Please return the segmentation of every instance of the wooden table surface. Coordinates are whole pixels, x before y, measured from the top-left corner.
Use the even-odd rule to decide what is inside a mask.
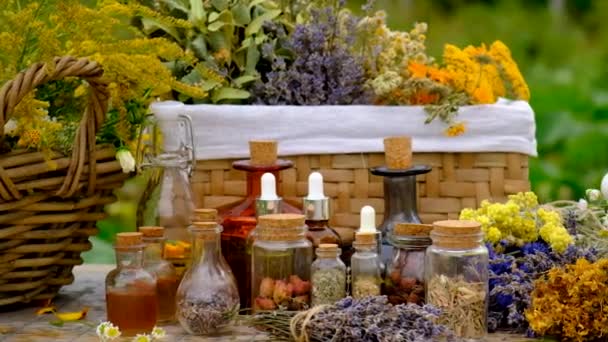
[[[55,319],[53,315],[36,316],[36,308],[25,308],[17,311],[5,312],[0,312],[0,341],[13,342],[80,341],[86,342],[98,341],[95,330],[98,323],[106,320],[105,307],[104,280],[106,274],[115,266],[109,265],[85,265],[75,268],[75,282],[71,285],[63,287],[54,303],[60,312],[69,311],[78,311],[85,307],[89,308],[86,320],[72,323],[67,323],[60,327],[49,324]],[[206,338],[190,336],[178,325],[163,326],[168,335],[165,341],[177,342],[200,341],[268,341],[267,335],[245,326],[234,326],[223,335]],[[487,342],[517,342],[532,341],[519,336],[494,334],[487,337]],[[122,339],[127,342],[131,339]]]

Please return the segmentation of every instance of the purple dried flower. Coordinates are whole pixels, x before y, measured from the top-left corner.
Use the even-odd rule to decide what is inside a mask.
[[[361,59],[349,51],[347,41],[354,41],[350,34],[342,32],[336,15],[332,7],[321,10],[311,10],[311,23],[304,25],[297,25],[290,38],[281,47],[289,51],[288,55],[293,56],[293,61],[278,57],[271,50],[277,50],[277,45],[264,46],[262,50],[263,58],[270,62],[270,71],[259,70],[263,78],[255,84],[253,91],[255,104],[282,105],[329,105],[366,104],[370,102],[371,97],[364,87],[365,79],[364,70]],[[343,21],[344,31],[348,31],[354,24],[353,19]]]

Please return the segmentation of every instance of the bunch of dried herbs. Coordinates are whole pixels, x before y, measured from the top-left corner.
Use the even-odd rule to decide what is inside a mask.
[[[182,298],[178,302],[176,316],[181,324],[190,334],[199,335],[206,335],[214,332],[230,324],[239,312],[239,301],[234,299],[234,295],[227,290],[217,292],[211,296],[195,296]]]
[[[305,312],[273,311],[259,312],[252,316],[245,318],[246,323],[268,332],[275,338],[282,341],[305,340],[314,342],[331,341],[367,341],[408,342],[431,341],[442,337],[447,341],[458,341],[446,326],[437,323],[441,311],[431,305],[419,306],[414,304],[400,305],[391,305],[385,296],[374,296],[358,300],[348,297],[341,300],[333,305],[317,306]]]
[[[427,302],[440,308],[442,311],[439,322],[451,328],[457,336],[465,338],[481,338],[486,335],[487,331],[486,326],[487,306],[486,302],[487,296],[487,284],[482,282],[468,282],[462,277],[448,277],[444,275],[434,275],[428,283],[427,294]]]

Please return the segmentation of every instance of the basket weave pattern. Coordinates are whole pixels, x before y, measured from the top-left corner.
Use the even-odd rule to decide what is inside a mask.
[[[508,195],[531,189],[528,177],[528,156],[516,153],[414,153],[414,164],[428,164],[434,169],[429,174],[418,176],[418,210],[423,222],[428,223],[439,220],[457,218],[461,209],[468,207],[475,208],[485,199],[504,201]],[[282,171],[279,190],[283,198],[293,203],[301,203],[301,198],[306,195],[308,175],[313,171],[319,171],[324,175],[325,194],[331,198],[332,214],[332,225],[338,227],[359,227],[359,211],[365,205],[372,205],[376,210],[378,223],[382,222],[382,215],[384,211],[383,188],[383,178],[369,174],[369,167],[379,166],[385,163],[383,154],[318,155],[284,157],[295,162],[295,168]],[[246,176],[244,172],[231,169],[232,160],[198,161],[192,184],[197,206],[217,208],[237,203],[246,193]]]
[[[70,57],[54,58],[53,65],[35,64],[4,85],[0,91],[0,129],[11,116],[13,109],[26,94],[43,83],[68,77],[79,77],[86,81],[90,88],[88,103],[76,134],[71,156],[65,156],[57,152],[44,153],[22,149],[0,154],[0,306],[52,298],[58,291],[60,287],[73,282],[72,267],[82,263],[80,253],[91,248],[88,237],[96,234],[95,221],[104,219],[103,206],[114,201],[112,189],[119,187],[126,178],[115,156],[115,149],[111,146],[96,145],[96,133],[105,119],[109,96],[106,83],[102,79],[103,70],[96,62]]]

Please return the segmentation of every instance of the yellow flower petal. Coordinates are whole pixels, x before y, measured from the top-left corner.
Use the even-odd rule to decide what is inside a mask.
[[[46,306],[36,311],[36,315],[40,316],[41,315],[52,313],[54,313],[56,309],[54,306]]]
[[[67,322],[68,321],[75,321],[80,320],[85,318],[87,313],[88,313],[89,308],[88,307],[84,307],[81,311],[75,312],[71,312],[59,313],[55,312],[55,315],[59,320]]]

